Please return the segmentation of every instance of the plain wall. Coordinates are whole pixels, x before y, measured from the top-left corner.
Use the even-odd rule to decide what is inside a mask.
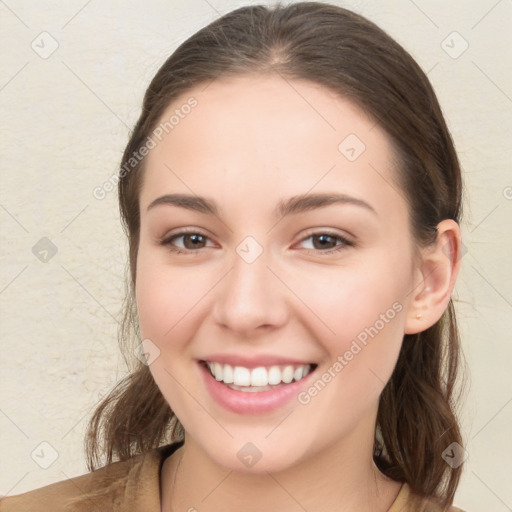
[[[43,2],[10,0],[0,3],[0,128],[2,185],[0,195],[0,224],[2,232],[0,283],[1,330],[0,403],[0,494],[16,494],[86,472],[82,443],[86,422],[101,397],[127,372],[119,353],[116,336],[123,294],[126,245],[120,225],[115,189],[99,201],[92,193],[115,173],[130,130],[139,115],[143,93],[154,73],[176,46],[202,26],[235,7],[250,3],[223,0],[77,1],[56,0]],[[512,98],[511,40],[512,3],[508,1],[353,1],[335,2],[361,13],[381,26],[415,57],[434,85],[462,162],[466,188],[465,215],[462,227],[466,251],[455,295],[459,324],[471,378],[462,415],[468,460],[455,503],[468,511],[506,511],[512,508],[510,473],[512,418],[512,389],[510,377],[512,312],[511,231],[512,209],[511,134]]]

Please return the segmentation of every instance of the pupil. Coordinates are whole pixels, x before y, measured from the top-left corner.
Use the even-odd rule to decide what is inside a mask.
[[[318,235],[316,238],[320,241],[327,242],[327,244],[329,244],[329,240],[327,239],[331,239],[331,244],[332,242],[332,238],[334,238],[330,235]],[[320,243],[320,248],[325,248],[326,246],[326,244],[324,243]]]
[[[197,248],[200,243],[203,236],[201,235],[196,234],[192,234],[184,237],[185,246],[187,246],[186,240],[190,240],[192,248]],[[195,242],[199,242],[199,244],[197,243]],[[189,248],[191,247],[186,247]]]

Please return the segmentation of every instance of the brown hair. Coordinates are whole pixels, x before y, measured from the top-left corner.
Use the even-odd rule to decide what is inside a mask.
[[[157,72],[145,94],[142,111],[123,155],[120,169],[126,169],[129,161],[155,129],[164,111],[172,101],[192,88],[222,77],[253,73],[278,74],[285,79],[304,79],[320,84],[355,103],[387,132],[394,147],[400,183],[409,204],[411,230],[419,246],[426,246],[436,239],[436,225],[445,218],[460,222],[462,188],[460,168],[453,144],[431,84],[416,62],[401,46],[370,21],[346,9],[318,2],[300,2],[289,5],[243,7],[226,14],[199,31],[179,46]],[[463,466],[452,468],[442,459],[442,452],[453,442],[462,443],[455,408],[459,397],[454,395],[461,354],[452,300],[439,322],[423,332],[404,336],[403,345],[393,375],[380,396],[376,432],[374,460],[380,470],[394,480],[406,482],[418,497],[435,497],[444,509],[452,504]],[[139,236],[139,195],[143,172],[144,159],[129,171],[120,173],[119,188],[120,211],[129,242],[129,277],[123,326],[120,335],[120,343],[130,372],[96,408],[88,426],[86,449],[89,470],[95,469],[103,455],[107,464],[115,460],[124,460],[182,436],[180,425],[154,381],[148,367],[133,356],[133,333],[140,340],[133,297]],[[423,509],[418,500],[417,510]]]

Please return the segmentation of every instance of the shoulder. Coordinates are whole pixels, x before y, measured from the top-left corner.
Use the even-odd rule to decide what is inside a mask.
[[[388,512],[444,512],[438,501],[434,498],[419,498],[421,503],[418,505],[414,502],[416,509],[412,505],[414,498],[419,499],[412,492],[407,483],[403,483],[403,484],[397,497]],[[466,512],[461,509],[454,506],[449,508],[448,512]]]
[[[54,483],[44,487],[13,496],[0,497],[0,512],[19,512],[23,511],[38,512],[83,512],[94,509],[103,510],[125,510],[123,504],[129,502],[134,505],[138,504],[141,510],[160,512],[159,503],[159,475],[162,461],[180,446],[180,442],[154,449],[126,460],[113,463],[86,474]]]

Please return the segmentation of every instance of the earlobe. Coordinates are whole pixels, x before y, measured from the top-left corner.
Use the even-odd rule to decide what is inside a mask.
[[[461,237],[459,225],[453,219],[446,219],[438,224],[436,241],[430,246],[420,249],[421,256],[419,266],[416,271],[415,286],[409,306],[405,327],[405,334],[414,334],[426,330],[438,321],[448,306],[460,267],[461,251]]]

